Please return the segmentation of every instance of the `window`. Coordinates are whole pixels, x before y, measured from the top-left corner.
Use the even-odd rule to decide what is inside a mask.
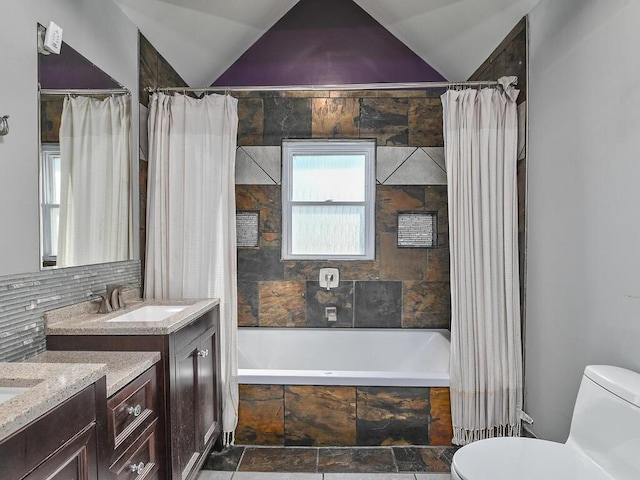
[[[49,264],[55,264],[57,254],[60,193],[61,170],[60,155],[60,148],[58,144],[43,144],[41,157],[42,205],[42,245],[43,261]]]
[[[285,140],[282,147],[283,169],[282,181],[283,221],[282,258],[286,260],[374,260],[375,253],[375,140]]]

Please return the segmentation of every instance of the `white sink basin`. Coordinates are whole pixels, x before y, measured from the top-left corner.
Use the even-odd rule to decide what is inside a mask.
[[[185,305],[152,305],[150,306],[144,306],[140,308],[114,318],[107,320],[107,322],[159,322],[187,308]]]
[[[0,387],[0,404],[1,404],[22,393],[28,390],[31,387]]]

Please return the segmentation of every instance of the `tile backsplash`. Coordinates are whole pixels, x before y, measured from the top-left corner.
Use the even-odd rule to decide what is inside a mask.
[[[36,272],[4,276],[0,276],[0,361],[20,361],[44,350],[45,346],[44,324],[43,317],[45,311],[81,302],[104,293],[106,284],[116,283],[140,286],[140,262],[136,260],[58,269],[53,269]]]

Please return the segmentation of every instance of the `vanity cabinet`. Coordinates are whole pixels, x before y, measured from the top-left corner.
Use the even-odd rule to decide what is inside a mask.
[[[215,326],[207,329],[204,333],[195,335],[191,332],[178,333],[175,340],[175,352],[171,360],[173,364],[173,387],[172,396],[174,400],[172,416],[175,420],[172,438],[175,447],[172,459],[172,469],[177,478],[186,478],[206,453],[215,434],[220,432],[220,402],[218,384],[212,380],[218,377],[218,335]],[[193,325],[197,327],[205,327],[208,325]]]
[[[106,386],[104,376],[101,380],[83,390],[0,443],[0,480],[95,480],[102,479],[104,473],[98,461],[98,438],[105,433],[104,403],[106,398]]]
[[[219,306],[216,305],[175,331],[166,334],[104,335],[47,335],[47,350],[72,350],[157,351],[161,353],[161,360],[157,365],[158,371],[157,382],[158,390],[157,407],[158,417],[156,422],[147,433],[158,438],[154,447],[142,437],[135,440],[141,455],[155,455],[159,468],[156,476],[161,480],[194,480],[209,451],[221,432],[221,409],[219,315]],[[124,473],[119,463],[110,469],[115,478],[139,479],[156,477],[119,476]],[[134,455],[128,465],[146,464],[145,460],[139,460]]]

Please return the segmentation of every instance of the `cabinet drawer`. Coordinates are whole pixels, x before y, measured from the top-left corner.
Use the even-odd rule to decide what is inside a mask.
[[[203,315],[192,322],[186,325],[172,335],[174,343],[175,352],[181,350],[195,339],[199,338],[203,333],[214,325],[215,319],[214,310],[206,311]]]
[[[153,366],[110,398],[107,403],[109,443],[114,450],[124,443],[139,427],[153,419],[157,416],[156,397],[157,388],[156,383],[156,366]]]
[[[158,465],[156,447],[156,431],[157,419],[150,424],[134,442],[110,468],[110,470],[116,480],[149,480],[158,478]]]

